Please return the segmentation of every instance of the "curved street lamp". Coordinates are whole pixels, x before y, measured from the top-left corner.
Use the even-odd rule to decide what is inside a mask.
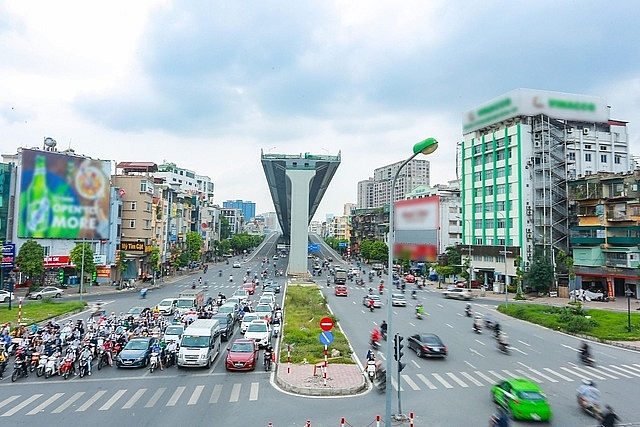
[[[391,378],[393,345],[392,344],[394,334],[392,328],[392,322],[393,312],[392,307],[393,265],[393,248],[395,244],[394,217],[394,199],[395,185],[398,177],[402,169],[412,160],[420,154],[428,155],[434,152],[438,147],[438,142],[433,138],[428,138],[413,145],[413,154],[403,162],[397,170],[391,183],[389,194],[389,223],[388,246],[388,274],[387,281],[388,285],[387,308],[387,332],[386,365],[386,382],[385,393],[386,397],[385,420],[385,426],[391,426]],[[401,415],[401,410],[400,401],[398,398],[398,415]],[[398,384],[398,395],[400,392],[400,384]]]

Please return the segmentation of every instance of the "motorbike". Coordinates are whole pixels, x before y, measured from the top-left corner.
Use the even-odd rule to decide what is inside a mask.
[[[587,414],[599,420],[602,420],[602,411],[600,401],[600,393],[590,380],[583,380],[583,385],[578,388],[576,396],[578,404]]]
[[[478,334],[481,334],[482,329],[482,325],[480,321],[477,318],[473,323],[473,331]]]
[[[64,360],[60,367],[60,375],[66,380],[72,372],[74,368],[73,365],[73,358],[71,355],[67,355]]]
[[[496,338],[497,348],[502,352],[506,354],[509,354],[510,350],[510,348],[508,340],[508,336],[503,332],[500,332]]]
[[[173,351],[166,352],[165,365],[167,367],[169,367],[175,364],[176,357],[176,353],[177,353],[175,350]]]
[[[378,350],[380,347],[380,343],[378,341],[371,339],[369,343],[370,347],[375,350]]]
[[[158,356],[159,356],[157,352],[152,352],[150,356],[149,363],[149,369],[150,373],[153,373],[154,370],[157,369],[158,365]]]
[[[385,369],[381,366],[378,367],[378,368],[376,377],[374,378],[373,385],[375,386],[379,393],[384,393],[386,390],[386,373]]]
[[[473,315],[470,305],[467,305],[465,309],[465,313],[467,317],[472,317],[472,313]]]
[[[21,360],[16,360],[14,363],[14,370],[11,377],[11,381],[13,382],[17,381],[18,378],[25,376],[25,371],[24,373],[23,365],[25,362]]]
[[[219,277],[222,277],[222,270],[219,270]]]
[[[417,299],[417,291],[414,289],[411,294],[412,299]]]
[[[100,370],[104,366],[110,366],[109,363],[109,356],[106,350],[102,348],[99,351],[98,356],[98,360],[97,369]]]
[[[271,350],[267,349],[265,349],[263,358],[264,368],[265,366],[265,371],[270,371],[271,369],[272,360],[273,354]]]
[[[40,352],[34,351],[31,355],[31,359],[29,367],[29,372],[34,372],[37,368],[39,364],[39,360],[41,356]]]
[[[580,359],[583,364],[587,366],[591,367],[595,366],[595,360],[589,353],[581,352],[580,355]]]
[[[88,363],[91,363],[90,358],[85,356],[82,356],[79,361],[79,374],[80,378],[83,378],[87,373],[88,375]]]
[[[57,358],[53,355],[49,357],[48,357],[44,370],[44,377],[47,379],[52,376],[56,374],[56,366]]]
[[[145,288],[140,291],[140,298],[142,299],[146,299],[147,291],[147,289]]]
[[[278,337],[280,333],[280,329],[281,327],[279,323],[273,325],[273,335],[276,339]]]
[[[367,370],[367,375],[370,380],[373,384],[376,373],[376,364],[375,360],[369,360],[367,363],[366,372]]]
[[[36,373],[37,377],[41,377],[44,375],[47,362],[49,358],[49,356],[43,355],[39,358],[39,362],[38,365],[36,369]]]

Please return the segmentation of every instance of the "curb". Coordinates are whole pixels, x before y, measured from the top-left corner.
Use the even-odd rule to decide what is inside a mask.
[[[363,375],[361,375],[361,382],[356,385],[348,387],[334,387],[329,385],[320,387],[315,386],[305,387],[297,386],[285,381],[279,374],[280,372],[280,363],[276,367],[275,383],[278,387],[287,392],[301,395],[317,397],[342,396],[356,395],[368,389],[368,387]]]

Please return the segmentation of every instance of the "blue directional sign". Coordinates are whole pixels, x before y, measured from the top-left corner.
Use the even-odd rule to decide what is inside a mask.
[[[338,247],[347,247],[347,242],[339,242],[338,245]]]
[[[320,343],[324,345],[328,345],[332,343],[333,339],[333,334],[329,331],[325,331],[320,333],[319,337]]]
[[[308,252],[316,252],[320,250],[320,245],[318,244],[308,244]]]

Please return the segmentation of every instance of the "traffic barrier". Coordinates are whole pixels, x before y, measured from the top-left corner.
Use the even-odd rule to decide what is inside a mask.
[[[410,427],[414,427],[414,422],[413,424],[414,417],[414,413],[412,412],[410,412],[409,419],[410,423]]]
[[[376,415],[376,427],[380,427],[380,422],[381,418],[380,415]]]

